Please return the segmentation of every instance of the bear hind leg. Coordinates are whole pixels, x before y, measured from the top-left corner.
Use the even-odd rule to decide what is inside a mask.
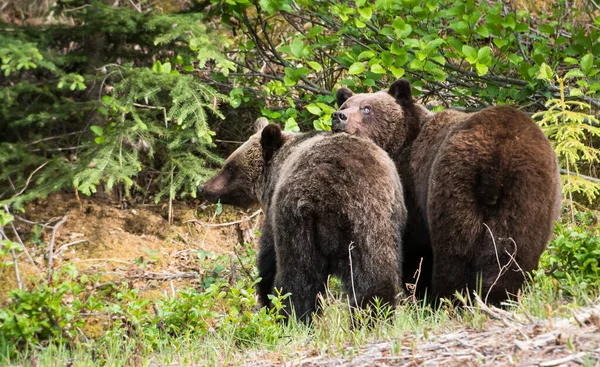
[[[309,220],[305,217],[302,219],[281,217],[286,218],[286,223],[302,223],[292,230],[278,232],[275,248],[277,253],[277,270],[274,285],[283,295],[290,293],[292,294],[282,302],[286,307],[281,311],[284,316],[289,316],[293,310],[297,319],[307,323],[311,322],[313,312],[317,311],[317,295],[324,292],[328,274],[328,266],[327,259],[318,250],[318,243],[315,219]]]

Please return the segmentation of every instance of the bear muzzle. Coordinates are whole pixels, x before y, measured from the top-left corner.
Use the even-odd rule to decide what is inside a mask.
[[[331,127],[333,132],[342,132],[346,131],[347,126],[347,122],[348,118],[344,113],[345,112],[337,111],[332,114],[332,123]]]

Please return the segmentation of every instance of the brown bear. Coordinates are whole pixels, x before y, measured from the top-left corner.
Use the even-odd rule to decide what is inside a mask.
[[[221,170],[200,188],[208,201],[244,207],[259,203],[264,211],[265,217],[260,239],[258,265],[260,280],[257,287],[262,305],[270,305],[268,295],[273,293],[273,287],[281,289],[284,294],[291,292],[291,303],[287,303],[287,311],[292,305],[298,319],[309,321],[316,308],[317,294],[324,291],[328,275],[339,275],[349,297],[351,306],[364,308],[377,297],[385,304],[394,306],[396,295],[400,292],[401,260],[401,238],[406,219],[401,183],[395,166],[387,153],[367,139],[346,134],[316,133],[284,133],[276,124],[268,124],[265,119],[258,119],[255,134],[233,153],[229,156]]]
[[[487,302],[498,304],[507,298],[507,293],[516,294],[526,279],[525,273],[537,268],[540,256],[546,247],[561,209],[561,194],[559,168],[552,146],[541,130],[529,116],[509,106],[490,107],[475,113],[464,113],[452,110],[433,113],[413,101],[410,82],[398,79],[387,91],[355,95],[347,88],[338,89],[336,97],[339,110],[332,115],[332,130],[370,138],[389,153],[396,164],[402,178],[406,204],[409,216],[403,241],[404,255],[404,282],[413,283],[421,260],[417,294],[424,295],[424,289],[430,289],[435,297],[450,297],[458,290],[478,290]]]

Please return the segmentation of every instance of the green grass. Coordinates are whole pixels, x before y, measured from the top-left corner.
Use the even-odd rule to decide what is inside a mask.
[[[123,327],[112,331],[98,341],[82,342],[74,345],[62,342],[47,342],[47,346],[31,344],[11,357],[4,357],[3,365],[31,365],[44,366],[59,366],[71,363],[75,366],[109,365],[114,366],[137,365],[147,366],[154,365],[242,365],[246,362],[263,358],[273,359],[275,363],[288,362],[299,358],[299,352],[310,350],[320,355],[350,357],[368,342],[396,341],[409,334],[417,337],[413,343],[425,342],[431,334],[440,334],[466,327],[481,330],[490,318],[474,304],[464,308],[455,308],[445,305],[435,310],[407,301],[395,310],[389,321],[376,322],[372,327],[351,328],[350,311],[342,296],[329,294],[325,301],[323,312],[317,317],[312,327],[292,321],[288,325],[276,324],[278,337],[265,342],[259,334],[256,339],[245,339],[243,330],[247,325],[226,323],[220,328],[210,328],[204,331],[193,331],[171,336],[156,336],[152,333],[141,333],[130,335],[122,331]],[[575,291],[577,284],[557,284],[553,278],[541,274],[529,285],[520,299],[508,308],[525,315],[542,318],[569,315],[572,308],[592,305],[599,292],[578,293],[574,296],[564,297],[564,286]],[[259,324],[254,326],[270,328],[274,325],[271,319],[255,320]]]
[[[198,265],[208,270],[195,288],[179,289],[177,297],[167,296],[153,300],[143,299],[138,291],[126,282],[91,292],[87,291],[96,280],[79,274],[72,266],[56,276],[53,288],[41,283],[35,291],[13,293],[12,302],[0,310],[0,365],[43,366],[84,366],[243,365],[248,362],[269,359],[274,364],[296,361],[303,355],[351,357],[368,343],[389,341],[391,354],[400,349],[402,340],[408,335],[414,348],[420,343],[426,343],[432,336],[465,329],[484,330],[493,320],[478,304],[467,299],[463,308],[448,302],[435,309],[414,302],[407,296],[385,321],[367,322],[366,314],[360,313],[354,316],[358,326],[353,328],[347,298],[341,294],[339,280],[331,278],[327,292],[322,299],[323,309],[310,327],[293,320],[286,324],[278,320],[277,313],[259,307],[254,289],[256,272],[250,276],[238,271],[232,282],[229,256],[208,256]],[[598,266],[578,263],[576,259],[567,264],[561,259],[574,248],[582,259],[589,259],[587,253],[598,249],[597,231],[586,222],[578,226],[558,225],[556,238],[542,258],[540,270],[534,273],[520,296],[506,308],[526,319],[571,316],[573,309],[598,304],[600,300],[600,279],[593,278]],[[96,340],[85,338],[86,319],[79,312],[94,312],[108,316],[109,321],[102,336]],[[240,259],[249,270],[257,255],[252,246],[246,246],[246,251]],[[275,304],[280,304],[284,296],[274,299]],[[40,303],[48,305],[42,313]],[[62,296],[75,300],[66,302]],[[556,263],[560,264],[560,271],[556,271]]]

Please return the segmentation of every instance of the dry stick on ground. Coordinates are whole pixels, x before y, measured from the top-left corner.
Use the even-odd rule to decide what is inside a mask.
[[[485,303],[487,303],[488,297],[491,291],[497,283],[501,276],[505,274],[511,264],[516,261],[515,257],[517,252],[517,246],[515,241],[513,239],[513,244],[515,245],[515,249],[512,255],[509,254],[510,259],[505,265],[501,265],[498,253],[498,250],[494,236],[491,230],[487,224],[483,223],[483,224],[487,229],[491,237],[494,248],[498,266],[499,266],[499,272],[497,276],[492,284],[488,290],[485,297]]]
[[[23,188],[13,196],[13,198],[18,196],[22,194],[27,188],[34,174],[48,164],[51,161],[47,161],[34,170],[29,176]]]
[[[143,274],[135,275],[128,275],[128,273],[121,271],[110,271],[106,272],[98,272],[94,274],[99,275],[114,275],[121,276],[127,279],[142,279],[146,280],[167,281],[171,281],[175,279],[180,279],[193,278],[198,277],[199,273],[197,272],[171,273],[144,272]]]
[[[22,282],[20,278],[18,263],[18,260],[15,252],[14,249],[11,249],[11,252],[14,262],[15,275],[17,282],[19,290],[21,290],[23,289]]]
[[[59,222],[55,224],[52,228],[52,232],[50,242],[48,246],[48,275],[47,280],[49,284],[52,283],[53,269],[53,258],[54,252],[53,254],[55,240],[56,238],[56,233],[60,226],[66,222],[67,218],[67,216],[63,216]]]
[[[259,209],[249,216],[236,221],[229,222],[225,223],[215,223],[217,224],[207,223],[199,220],[193,219],[187,221],[184,223],[195,223],[200,225],[204,227],[221,227],[233,225],[241,223],[249,220],[261,213],[262,213],[262,209]]]
[[[351,252],[354,247],[352,242],[351,242],[348,247],[349,255],[350,274],[351,284],[353,295],[355,305],[358,309],[358,304],[355,291],[354,282],[353,268]]]
[[[11,254],[13,258],[15,267],[15,275],[19,289],[22,289],[22,285],[19,272],[18,264],[18,260],[15,253],[13,249],[11,249]],[[6,235],[2,227],[0,227],[0,240],[4,237],[7,241],[11,241],[10,240]]]
[[[20,274],[18,264],[18,259],[14,250],[15,249],[11,249],[10,251],[14,261],[15,276],[17,281],[18,287],[21,291],[22,289],[22,283],[20,278]],[[0,240],[3,236],[7,241],[11,241],[10,240],[6,235],[2,227],[0,227]]]
[[[408,283],[407,282],[406,287],[409,291],[412,299],[415,304],[417,304],[416,293],[416,291],[421,272],[422,266],[423,257],[421,257],[420,260],[418,268],[415,272],[412,278],[416,278],[415,282],[411,284],[412,283]]]
[[[252,277],[252,275],[250,271],[245,267],[239,254],[236,246],[233,247],[234,251],[234,252],[239,262],[242,269],[247,276],[251,279]]]
[[[22,240],[13,222],[11,220],[10,224],[13,231],[20,245],[22,246],[23,250],[33,266],[37,268],[37,266],[27,249]],[[11,214],[9,210],[8,204],[4,206],[6,213]]]
[[[84,239],[80,240],[65,244],[60,246],[55,252],[55,253],[59,253],[63,251],[65,249],[71,246],[82,243],[89,242],[91,242],[87,239]]]

